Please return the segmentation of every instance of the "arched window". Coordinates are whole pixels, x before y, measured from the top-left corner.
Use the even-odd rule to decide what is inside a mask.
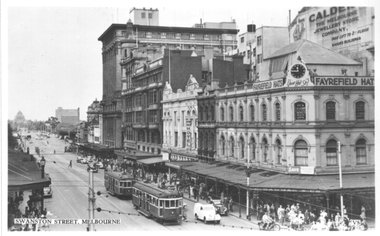
[[[358,101],[360,102],[356,102],[356,120],[361,120],[365,119],[365,103],[362,101]]]
[[[222,106],[220,109],[220,117],[221,121],[224,121],[224,109]]]
[[[262,120],[265,121],[267,120],[267,108],[266,104],[262,104]]]
[[[225,153],[225,139],[223,135],[221,137],[221,152],[223,153],[221,153],[224,157]]]
[[[230,148],[231,152],[230,150],[230,156],[233,157],[234,157],[235,152],[234,154],[235,146],[234,139],[231,135],[230,140]]]
[[[268,149],[269,149],[267,140],[265,137],[262,141],[263,155],[263,162],[267,162],[268,160]]]
[[[275,106],[275,111],[276,119],[275,117],[276,121],[280,121],[281,119],[281,107],[279,103],[276,103]]]
[[[306,120],[306,107],[304,102],[298,102],[294,104],[295,118],[295,120]]]
[[[332,139],[328,141],[326,145],[326,165],[329,166],[336,166],[338,164],[337,161],[337,144],[336,140]]]
[[[234,111],[232,106],[230,106],[229,110],[230,108],[230,120],[232,123],[234,115],[233,113]]]
[[[251,148],[251,155],[252,153],[251,157],[251,160],[254,161],[256,160],[256,143],[254,138],[252,137],[250,142]]]
[[[255,119],[255,113],[254,106],[252,105],[250,105],[250,121],[254,121]]]
[[[239,111],[240,121],[244,121],[244,113],[243,106],[239,106]]]
[[[209,119],[209,115],[208,106],[205,106],[204,109],[204,121],[208,121]]]
[[[307,143],[303,140],[298,140],[295,144],[294,148],[295,160],[295,166],[308,166],[308,147]]]
[[[356,143],[356,164],[359,165],[367,164],[366,146],[366,140],[364,139],[359,139]]]
[[[245,152],[244,151],[245,147],[244,138],[242,137],[240,137],[240,147],[241,151],[240,155],[241,153],[240,158],[242,158],[242,160],[245,156]]]
[[[276,155],[275,153],[276,157],[275,155],[276,159],[276,164],[280,164],[281,163],[282,155],[282,147],[281,142],[278,138],[276,141]]]
[[[214,111],[214,106],[212,105],[210,109],[211,119],[211,121],[214,121],[215,120],[214,116],[215,110]]]
[[[335,105],[336,103],[332,101],[326,103],[326,120],[333,120],[337,119],[335,118],[336,110]]]

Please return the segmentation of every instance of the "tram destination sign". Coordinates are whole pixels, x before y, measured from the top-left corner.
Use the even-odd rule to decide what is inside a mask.
[[[357,77],[337,76],[327,76],[323,77],[321,76],[311,77],[311,82],[316,86],[374,86],[374,77]]]

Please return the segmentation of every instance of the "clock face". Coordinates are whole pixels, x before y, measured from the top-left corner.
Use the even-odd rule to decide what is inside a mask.
[[[306,67],[301,64],[296,64],[291,67],[291,71],[290,72],[293,77],[299,79],[297,78],[301,78],[305,75],[306,71]]]

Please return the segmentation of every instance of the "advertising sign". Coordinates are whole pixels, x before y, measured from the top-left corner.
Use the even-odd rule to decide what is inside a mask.
[[[314,175],[315,171],[314,173],[314,167],[313,167],[304,166],[300,167],[300,174],[310,175]]]
[[[290,174],[300,174],[300,167],[290,166],[289,166],[287,170],[287,173]]]

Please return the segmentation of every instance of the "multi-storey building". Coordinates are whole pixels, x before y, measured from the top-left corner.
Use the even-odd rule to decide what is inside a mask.
[[[71,124],[75,125],[79,123],[80,115],[80,108],[76,109],[64,109],[61,107],[57,107],[59,108],[55,110],[56,116],[61,123],[70,124]]]
[[[197,131],[198,115],[198,106],[196,97],[201,90],[197,81],[191,74],[184,91],[178,89],[176,93],[174,93],[169,83],[166,83],[163,92],[162,107],[163,105],[163,140],[162,147],[164,160],[177,161],[197,161],[196,154],[197,156],[198,129]]]
[[[133,18],[136,22],[132,27],[131,32],[127,37],[128,26],[125,24],[113,24],[97,39],[103,43],[102,53],[103,55],[103,98],[101,102],[100,127],[101,125],[101,139],[103,144],[112,147],[121,148],[123,145],[123,141],[128,134],[122,132],[122,114],[121,90],[129,89],[132,85],[128,77],[124,77],[127,72],[134,73],[136,71],[130,70],[132,66],[125,67],[123,72],[121,68],[126,65],[127,59],[131,57],[125,53],[132,51],[127,49],[135,47],[140,49],[142,60],[146,57],[150,62],[155,58],[154,54],[158,52],[163,53],[163,48],[178,49],[190,49],[194,51],[198,54],[202,53],[207,47],[211,47],[216,52],[222,53],[233,49],[236,45],[236,35],[238,31],[234,22],[219,24],[203,24],[202,28],[188,27],[174,27],[158,26],[158,9],[137,9],[135,8],[131,10],[133,14]],[[132,47],[132,42],[131,38],[135,40],[135,45]],[[121,42],[127,38],[131,39],[127,42]],[[128,44],[128,46],[121,46],[124,44]],[[218,28],[208,28],[214,26]],[[152,57],[147,57],[148,53]]]
[[[232,162],[277,172],[284,176],[293,174],[302,175],[316,175],[337,174],[339,169],[338,144],[341,144],[342,163],[341,168],[346,179],[366,178],[369,182],[359,190],[354,182],[345,182],[345,189],[356,192],[356,197],[345,198],[352,214],[357,206],[366,202],[359,196],[364,192],[370,196],[374,195],[374,163],[374,78],[366,76],[366,70],[362,63],[358,62],[306,40],[300,40],[281,49],[270,56],[263,62],[266,69],[259,82],[245,84],[217,90],[216,103],[217,140],[218,146],[216,160]],[[308,187],[297,187],[298,190],[290,190],[286,182],[274,189],[270,190],[276,182],[268,180],[265,184],[259,183],[252,184],[252,189],[259,190],[263,188],[275,192],[272,196],[279,196],[280,192],[304,191],[312,193],[321,192],[328,206],[339,205],[339,194],[341,190],[334,185],[321,187],[308,182]],[[258,181],[254,175],[251,180]],[[316,200],[321,195],[316,194]],[[309,180],[305,176],[305,183]]]
[[[95,143],[99,144],[100,142],[100,134],[99,119],[100,105],[99,101],[95,100],[88,108],[87,115],[87,122],[89,123],[88,128],[88,142],[91,143]]]
[[[290,42],[295,42],[299,40],[306,39],[334,51],[353,59],[362,63],[365,70],[365,75],[374,76],[374,50],[375,46],[374,39],[375,29],[374,25],[375,17],[375,12],[374,7],[343,7],[333,6],[331,7],[304,7],[295,18],[290,25]]]

